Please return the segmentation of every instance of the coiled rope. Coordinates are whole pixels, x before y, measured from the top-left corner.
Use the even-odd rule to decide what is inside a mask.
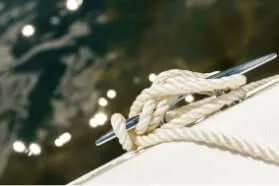
[[[217,79],[205,79],[214,73],[200,73],[183,70],[178,70],[174,69],[160,73],[156,78],[151,87],[144,89],[137,97],[130,108],[129,117],[139,115],[139,121],[134,130],[126,131],[126,119],[119,113],[113,114],[111,118],[111,123],[114,131],[118,139],[124,150],[131,151],[141,148],[153,146],[157,144],[168,142],[179,141],[189,142],[211,146],[235,152],[271,163],[279,165],[279,152],[270,147],[263,146],[259,144],[231,136],[218,132],[212,132],[191,127],[199,121],[221,110],[222,108],[231,106],[237,102],[246,99],[249,92],[256,89],[272,80],[279,78],[279,75],[273,76],[246,85],[246,77],[242,75],[234,75]],[[170,110],[174,99],[180,96],[191,95],[196,94],[207,95],[206,98],[199,100],[175,110]],[[219,96],[220,91],[226,92]]]

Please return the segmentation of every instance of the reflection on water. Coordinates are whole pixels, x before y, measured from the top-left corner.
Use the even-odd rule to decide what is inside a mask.
[[[113,112],[128,113],[129,106],[140,91],[151,83],[159,72],[172,68],[189,69],[195,71],[206,72],[224,69],[271,52],[277,52],[279,44],[279,1],[242,0],[160,0],[156,1],[142,0],[115,0],[64,0],[63,3],[53,0],[27,1],[23,3],[19,0],[5,1],[0,5],[1,89],[0,115],[1,123],[1,137],[0,169],[3,173],[0,180],[0,184],[64,184],[124,153],[116,140],[97,148],[93,143],[96,139],[110,129],[109,118]],[[248,74],[249,79],[253,80],[268,76],[279,72],[279,64],[275,61]],[[194,100],[188,97],[189,102]]]

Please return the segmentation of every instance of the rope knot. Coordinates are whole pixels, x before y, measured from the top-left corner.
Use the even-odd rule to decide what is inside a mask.
[[[231,105],[235,102],[245,98],[246,92],[240,89],[246,82],[246,77],[242,75],[234,75],[218,79],[206,79],[210,76],[216,73],[201,73],[184,70],[172,69],[159,74],[151,86],[145,89],[137,96],[130,109],[129,117],[139,115],[139,121],[133,131],[126,131],[126,119],[120,114],[114,114],[111,118],[111,124],[120,143],[125,150],[130,151],[135,149],[140,146],[145,146],[141,142],[142,137],[145,137],[151,133],[156,131],[158,127],[163,128],[182,127],[189,126],[201,119],[206,117],[211,114],[220,110],[222,107]],[[174,100],[180,96],[191,95],[193,94],[208,95],[209,97],[203,99],[192,103],[172,111],[170,109]],[[216,97],[219,91],[227,91],[230,93]],[[167,118],[166,122],[163,120]]]

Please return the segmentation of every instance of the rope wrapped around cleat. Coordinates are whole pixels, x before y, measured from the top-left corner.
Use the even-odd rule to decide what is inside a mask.
[[[231,136],[218,132],[212,132],[191,127],[196,124],[201,120],[223,109],[246,99],[249,92],[255,90],[259,87],[275,79],[279,79],[279,75],[272,76],[252,83],[246,84],[246,77],[243,75],[234,75],[217,79],[208,79],[206,78],[216,73],[200,73],[176,69],[163,72],[158,75],[153,83],[150,87],[143,90],[137,97],[130,108],[129,117],[139,115],[139,121],[136,125],[135,130],[126,131],[126,120],[123,115],[117,113],[112,115],[111,122],[113,129],[118,139],[124,150],[128,151],[132,151],[140,148],[144,148],[167,142],[182,141],[206,145],[228,150],[278,165],[279,163],[279,152],[269,147]],[[172,109],[172,104],[174,100],[181,96],[190,95],[194,94],[207,95],[202,99],[176,109]]]

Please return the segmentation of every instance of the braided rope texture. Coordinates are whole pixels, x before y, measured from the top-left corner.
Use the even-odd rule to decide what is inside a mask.
[[[144,148],[167,142],[182,141],[211,146],[224,149],[267,162],[279,165],[279,152],[271,148],[256,143],[230,136],[217,132],[212,132],[191,127],[203,119],[227,107],[229,107],[247,98],[249,92],[253,91],[271,81],[279,79],[279,75],[272,76],[246,85],[246,77],[242,75],[234,75],[217,79],[208,79],[206,78],[217,72],[209,73],[200,73],[183,70],[174,69],[160,73],[150,87],[143,90],[137,97],[130,108],[129,117],[139,115],[139,121],[136,126],[135,130],[126,131],[126,120],[124,116],[118,113],[112,115],[111,122],[113,129],[123,149],[127,151],[132,151],[140,148]],[[193,94],[206,95],[207,97],[177,109],[171,110],[173,100],[180,96],[193,95]]]

